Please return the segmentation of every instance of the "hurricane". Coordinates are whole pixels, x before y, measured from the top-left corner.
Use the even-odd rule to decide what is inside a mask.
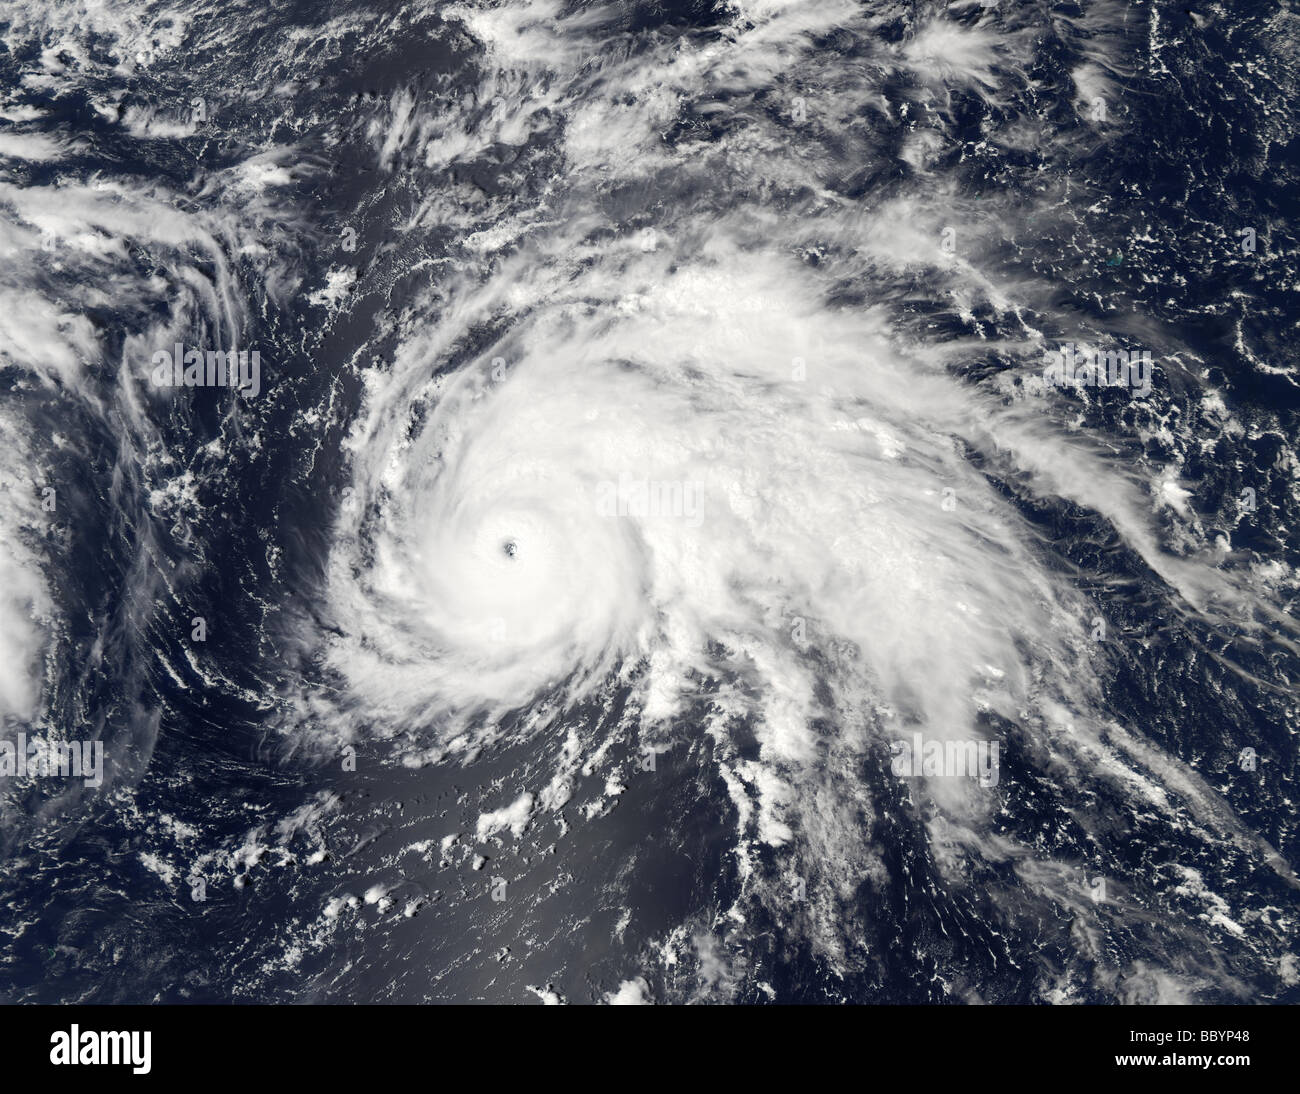
[[[1296,949],[1297,520],[1294,203],[1295,15],[1272,5],[925,3],[867,0],[331,4],[8,3],[0,5],[0,438],[0,715],[10,752],[0,751],[1,993],[15,1001],[1215,1003],[1300,1000]],[[67,775],[103,744],[103,785]]]

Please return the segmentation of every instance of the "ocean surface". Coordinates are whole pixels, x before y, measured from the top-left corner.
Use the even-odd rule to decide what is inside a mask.
[[[1300,551],[1298,146],[1300,17],[1288,3],[1089,0],[353,3],[0,0],[0,998],[17,1003],[1300,1003],[1297,795]]]

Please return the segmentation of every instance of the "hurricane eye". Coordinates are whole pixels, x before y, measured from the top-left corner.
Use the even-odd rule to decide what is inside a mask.
[[[518,546],[516,542],[510,539],[503,544],[503,550],[506,555],[512,558],[516,556],[518,550]]]

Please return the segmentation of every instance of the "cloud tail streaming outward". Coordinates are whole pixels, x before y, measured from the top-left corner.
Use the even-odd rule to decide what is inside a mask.
[[[1266,877],[1284,901],[1298,881],[1277,845],[1294,837],[1242,804],[1231,728],[1213,756],[1189,742],[1167,703],[1198,706],[1197,720],[1232,728],[1253,703],[1276,732],[1277,763],[1294,765],[1295,570],[1232,542],[1231,497],[1198,497],[1180,472],[1194,445],[1278,426],[1234,419],[1201,347],[1139,291],[1109,314],[1064,300],[1061,277],[1101,278],[1110,248],[1079,256],[1080,210],[1105,200],[1089,166],[1135,124],[1158,30],[1134,38],[1138,5],[1090,4],[1070,18],[1038,6],[740,2],[685,21],[593,5],[485,3],[406,9],[446,66],[356,92],[351,122],[276,124],[296,93],[273,46],[251,66],[248,104],[211,94],[211,117],[249,110],[219,165],[163,179],[85,168],[100,152],[70,133],[5,133],[4,173],[0,342],[23,399],[3,411],[8,493],[0,492],[6,627],[0,701],[14,725],[50,723],[52,695],[95,717],[92,697],[70,698],[49,653],[90,627],[100,656],[137,682],[113,725],[147,753],[160,725],[149,688],[205,686],[244,706],[287,756],[331,761],[341,748],[380,744],[397,763],[473,767],[483,756],[535,749],[533,784],[483,840],[567,809],[577,770],[626,779],[640,756],[703,756],[727,837],[729,883],[653,943],[694,953],[700,997],[740,997],[773,979],[747,946],[772,930],[839,984],[878,987],[909,930],[884,924],[915,904],[946,996],[992,998],[1002,968],[1029,964],[1039,1000],[1240,998],[1296,979],[1284,913],[1236,910],[1214,892],[1212,870]],[[42,561],[31,468],[60,462],[33,430],[61,412],[96,442],[136,564],[117,577],[114,610],[59,619],[57,551]],[[221,557],[213,513],[242,505],[234,468],[277,490],[272,450],[288,436],[306,454],[293,473],[324,488],[325,504],[280,501],[260,526],[276,548],[246,568]],[[202,411],[149,383],[150,354],[177,345],[263,346],[263,397],[223,393]],[[154,649],[151,633],[189,615],[197,596],[257,602],[256,648],[242,664]],[[1152,351],[1150,390],[1058,385],[1044,379],[1063,346]],[[105,70],[95,105],[131,147],[201,139],[205,119],[113,93]],[[899,762],[925,744],[985,762],[984,779]],[[340,141],[366,160],[356,203],[327,166]],[[672,976],[648,958],[612,996],[668,992]],[[378,33],[353,12],[320,40]],[[1153,866],[1132,849],[1164,838],[1181,850]],[[58,269],[40,246],[43,232],[62,239]],[[132,50],[157,42],[137,12]],[[338,206],[326,217],[311,197],[329,187]],[[113,307],[121,334],[88,317]],[[382,217],[387,242],[365,242]]]

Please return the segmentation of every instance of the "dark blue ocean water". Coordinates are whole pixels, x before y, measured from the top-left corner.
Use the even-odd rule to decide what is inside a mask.
[[[323,601],[337,512],[351,479],[346,438],[365,407],[365,366],[393,360],[411,325],[452,321],[425,304],[451,262],[473,263],[457,225],[404,229],[436,193],[468,193],[524,211],[566,185],[565,117],[447,168],[427,163],[412,139],[381,164],[375,147],[400,95],[427,112],[510,85],[486,82],[502,60],[435,7],[302,3],[266,8],[231,3],[205,13],[175,12],[175,32],[150,65],[131,65],[127,31],[21,5],[0,10],[0,89],[36,114],[5,127],[73,142],[57,160],[4,160],[5,190],[56,193],[74,179],[204,218],[218,247],[149,248],[128,228],[110,263],[15,267],[7,283],[85,317],[97,345],[76,376],[39,381],[12,346],[0,362],[0,397],[38,453],[22,489],[57,481],[59,504],[35,546],[58,619],[41,662],[41,715],[28,723],[106,741],[112,764],[106,789],[14,784],[0,790],[0,995],[15,1002],[534,1002],[530,986],[593,1002],[638,976],[656,1001],[1041,1002],[1053,976],[1075,1002],[1147,1001],[1157,990],[1141,970],[1163,969],[1199,1002],[1300,1001],[1294,948],[1297,889],[1245,837],[1208,841],[1192,822],[1108,783],[1074,780],[1045,743],[1006,751],[1000,809],[981,834],[1108,878],[1125,909],[1092,924],[1025,887],[1011,857],[988,856],[968,885],[954,887],[936,861],[925,808],[889,773],[883,744],[834,774],[833,786],[875,803],[862,819],[880,864],[818,907],[841,949],[829,957],[800,905],[747,904],[743,930],[720,925],[748,890],[735,854],[736,808],[704,733],[657,756],[656,772],[586,816],[612,768],[636,773],[639,746],[617,732],[623,701],[585,703],[545,730],[450,761],[402,766],[419,727],[375,723],[357,739],[355,771],[303,731],[302,694],[338,695],[347,685],[305,637],[338,627]],[[1048,284],[1019,317],[1052,343],[1081,328],[1180,346],[1187,372],[1163,366],[1149,405],[1106,391],[1080,408],[1073,429],[1155,465],[1176,460],[1205,538],[1229,534],[1235,557],[1297,567],[1296,234],[1295,23],[1273,5],[1117,4],[1103,37],[1047,19],[1033,49],[996,68],[997,92],[955,78],[936,113],[945,143],[928,171],[962,202],[986,204],[1005,229],[983,258],[999,279]],[[969,451],[969,460],[1051,546],[1053,566],[1100,599],[1123,653],[1108,655],[1106,710],[1210,785],[1246,832],[1297,863],[1294,650],[1168,612],[1169,589],[1103,513],[1031,490],[993,451]],[[165,404],[127,400],[120,374],[195,275],[240,300],[242,342],[261,347],[265,393],[233,414],[228,391],[199,388]],[[902,337],[988,340],[950,366],[974,392],[994,387],[1017,365],[999,344],[1019,331],[1006,312],[959,306],[930,280],[867,265],[835,298],[886,303]],[[790,159],[819,161],[826,190],[870,213],[921,184],[905,153],[912,119],[864,108],[855,129],[814,125],[790,135]],[[712,187],[667,171],[604,192],[602,212],[618,230],[671,229],[683,210],[761,207],[796,218],[808,194],[745,188],[742,171]],[[610,734],[609,767],[574,776],[572,808],[537,817],[520,840],[440,850],[439,840],[551,778],[571,724]],[[717,5],[640,5],[590,13],[608,56],[629,57],[679,38],[701,49],[759,17]],[[918,78],[873,70],[879,47],[911,40],[935,18],[969,28],[984,8],[868,3],[874,21],[815,36],[815,51],[853,62],[897,104]],[[684,103],[662,137],[664,149],[723,140],[747,118],[780,116],[785,99],[719,84],[707,99]],[[1093,46],[1122,53],[1108,109],[1123,133],[1099,140],[1080,121],[1069,78]],[[291,177],[264,206],[241,195],[235,175],[252,156],[290,149]],[[213,119],[189,134],[144,136],[124,122],[131,110],[178,110],[199,96]],[[307,297],[340,262],[357,274],[348,308],[329,315]],[[512,318],[470,329],[438,368],[450,372],[500,339]],[[1241,933],[1214,926],[1182,867],[1228,903]],[[222,305],[194,320],[191,345],[221,338]],[[1201,412],[1212,390],[1243,428],[1225,431]],[[1038,141],[1000,141],[1011,119],[1032,119]],[[706,937],[725,937],[726,974],[710,973]],[[734,756],[760,756],[744,725],[735,728]],[[663,959],[675,931],[695,941],[678,962]],[[1043,11],[1083,20],[1089,5],[1054,4]],[[188,494],[157,497],[187,470]],[[493,878],[509,882],[509,900],[491,900]],[[190,636],[193,617],[207,621],[201,649]],[[684,720],[706,723],[705,693]],[[767,846],[759,868],[786,868]],[[52,79],[43,55],[67,55]]]

